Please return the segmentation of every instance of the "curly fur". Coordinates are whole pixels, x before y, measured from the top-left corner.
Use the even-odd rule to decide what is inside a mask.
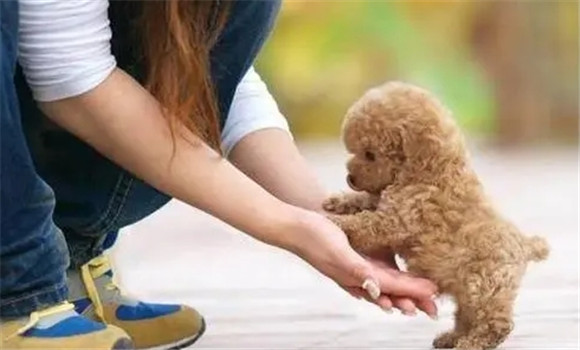
[[[343,140],[347,149],[353,155],[347,164],[349,185],[358,192],[336,195],[324,202],[324,208],[331,213],[329,217],[345,231],[353,247],[363,253],[380,248],[390,248],[405,259],[409,272],[429,279],[437,284],[441,293],[451,295],[457,303],[454,329],[437,337],[432,344],[437,348],[482,349],[494,348],[504,341],[513,328],[513,304],[528,261],[540,261],[547,257],[549,249],[545,240],[538,237],[526,237],[492,207],[474,171],[470,168],[462,134],[448,111],[433,96],[423,89],[403,83],[392,82],[369,91],[348,110],[343,126]]]

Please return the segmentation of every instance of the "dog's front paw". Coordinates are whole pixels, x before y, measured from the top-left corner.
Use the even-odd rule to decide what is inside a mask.
[[[338,194],[340,195],[335,195],[330,197],[324,201],[322,205],[324,210],[328,211],[327,212],[341,215],[348,214],[353,214],[357,212],[357,208],[351,205],[347,197],[343,194]]]

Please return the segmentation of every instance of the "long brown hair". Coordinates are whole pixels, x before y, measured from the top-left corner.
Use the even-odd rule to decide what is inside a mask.
[[[183,126],[188,130],[219,152],[220,146],[219,110],[210,72],[210,52],[225,24],[228,15],[229,1],[154,0],[152,1],[142,1],[143,5],[139,31],[143,39],[143,52],[147,68],[146,87],[157,99],[163,107],[173,135]]]

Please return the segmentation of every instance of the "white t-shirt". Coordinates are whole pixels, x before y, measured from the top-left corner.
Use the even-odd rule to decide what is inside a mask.
[[[36,100],[46,102],[77,96],[92,90],[106,79],[116,67],[116,61],[111,52],[110,42],[112,34],[108,14],[108,0],[20,0],[19,61]],[[226,154],[245,136],[254,131],[269,128],[277,128],[289,131],[288,124],[266,86],[252,67],[244,76],[237,88],[222,135],[222,146]]]

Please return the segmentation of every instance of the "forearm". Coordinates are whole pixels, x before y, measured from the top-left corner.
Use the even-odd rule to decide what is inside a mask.
[[[191,141],[198,141],[190,134],[187,141],[177,132],[174,146],[169,128],[157,102],[148,92],[122,71],[117,70],[95,89],[78,97],[42,104],[43,111],[58,123],[91,145],[103,154],[160,190],[207,212],[267,243],[285,247],[292,245],[292,237],[285,237],[288,225],[296,225],[296,209],[273,197],[212,150],[200,142],[193,146]]]
[[[242,171],[278,198],[288,203],[308,209],[319,211],[323,201],[327,196],[326,192],[286,131],[274,128],[261,130],[251,133],[238,142],[230,154],[230,160]]]

